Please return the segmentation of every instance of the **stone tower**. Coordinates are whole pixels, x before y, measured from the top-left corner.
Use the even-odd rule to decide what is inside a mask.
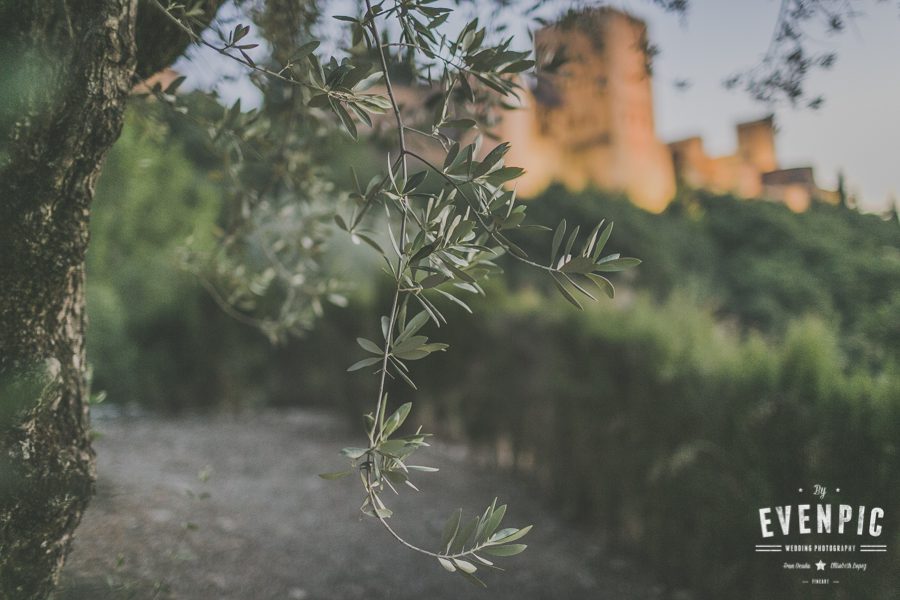
[[[535,40],[538,59],[545,64],[552,57],[562,55],[566,61],[557,73],[540,75],[530,93],[524,94],[522,109],[505,113],[499,128],[500,137],[513,143],[507,163],[524,167],[527,173],[518,183],[518,192],[526,197],[538,193],[555,180],[571,189],[580,190],[590,185],[625,192],[635,204],[654,212],[661,212],[675,194],[675,178],[671,155],[666,145],[658,139],[655,132],[651,77],[648,71],[647,34],[645,22],[609,7],[573,13],[558,23],[538,31]]]
[[[779,167],[776,155],[774,120],[773,115],[761,119],[740,123],[736,126],[737,148],[735,152],[724,156],[709,156],[704,149],[702,138],[696,136],[672,142],[669,146],[673,155],[676,173],[681,182],[691,188],[708,190],[718,193],[729,193],[748,198],[759,198],[764,192],[763,174],[777,171]]]
[[[766,117],[755,121],[741,123],[737,124],[738,153],[742,160],[755,168],[762,173],[778,170],[778,162],[776,156],[774,130],[774,118],[772,114]]]

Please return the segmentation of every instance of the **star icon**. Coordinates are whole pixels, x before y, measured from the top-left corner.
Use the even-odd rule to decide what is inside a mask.
[[[821,560],[816,563],[814,563],[816,567],[817,571],[824,571],[825,569],[826,563],[825,563]]]

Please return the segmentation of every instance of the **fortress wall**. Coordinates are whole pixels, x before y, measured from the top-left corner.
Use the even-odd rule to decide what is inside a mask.
[[[675,194],[675,175],[670,151],[656,136],[651,76],[648,70],[646,50],[647,38],[646,24],[623,13],[610,12],[605,20],[606,61],[608,65],[609,97],[612,130],[611,137],[614,158],[612,164],[607,167],[615,177],[615,187],[626,192],[634,203],[652,212],[662,212]]]
[[[748,198],[760,197],[763,193],[762,174],[778,170],[775,150],[773,118],[770,116],[760,120],[737,125],[738,147],[736,153],[717,157],[710,157],[704,150],[701,137],[694,137],[672,143],[668,146],[673,155],[680,180],[688,186],[699,189],[705,189],[718,193],[729,193]]]
[[[503,113],[496,133],[513,143],[506,164],[524,167],[527,173],[515,184],[522,197],[535,196],[556,181],[577,192],[589,186],[626,193],[634,204],[652,212],[662,212],[674,196],[677,180],[688,187],[750,198],[764,198],[785,203],[793,210],[805,210],[813,200],[833,201],[837,194],[817,188],[811,170],[796,169],[778,170],[773,116],[736,125],[737,147],[733,154],[714,157],[707,155],[701,137],[692,137],[666,145],[658,139],[655,130],[651,75],[647,71],[646,24],[628,14],[609,8],[598,8],[569,15],[558,24],[544,28],[535,34],[536,52],[541,63],[556,53],[563,53],[567,61],[556,74],[541,73],[533,87],[523,92],[522,109]],[[798,171],[803,171],[808,181],[794,181]]]
[[[584,15],[579,20],[542,29],[536,35],[536,52],[543,57],[563,51],[568,61],[557,74],[541,76],[532,92],[526,95],[523,109],[504,115],[498,131],[504,139],[516,140],[507,163],[522,166],[527,170],[517,188],[524,195],[534,195],[556,180],[571,189],[580,190],[590,185],[625,192],[637,204],[650,211],[661,212],[675,194],[675,179],[670,152],[655,134],[651,79],[646,70],[645,40],[646,28],[642,22],[617,11],[600,9]]]
[[[540,129],[534,96],[522,92],[522,101],[517,109],[505,111],[498,129],[501,139],[511,142],[511,147],[505,158],[505,164],[525,168],[525,174],[514,182],[518,194],[525,198],[535,196],[552,184],[556,173],[562,170],[559,164],[560,155],[544,136],[540,135]]]
[[[762,119],[751,122],[737,124],[738,154],[742,160],[752,166],[761,173],[773,171],[779,169],[776,154],[774,132],[774,117],[770,115]]]

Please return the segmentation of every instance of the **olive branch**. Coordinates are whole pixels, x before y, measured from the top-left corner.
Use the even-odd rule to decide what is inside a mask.
[[[580,228],[568,229],[564,218],[554,230],[547,264],[535,261],[509,237],[513,231],[543,227],[524,224],[525,208],[509,185],[525,171],[503,163],[510,144],[501,143],[484,153],[481,134],[467,142],[479,122],[470,115],[478,105],[497,108],[501,99],[516,96],[521,87],[520,74],[534,67],[529,52],[511,50],[512,37],[490,46],[486,29],[473,19],[452,39],[441,32],[452,10],[434,5],[435,0],[366,0],[363,16],[335,15],[351,27],[352,45],[346,58],[323,61],[316,55],[317,40],[301,45],[286,64],[270,68],[256,63],[248,53],[256,45],[242,43],[250,28],[242,23],[213,43],[196,33],[191,20],[194,8],[175,3],[166,6],[153,2],[197,42],[257,72],[297,86],[308,96],[307,107],[331,111],[351,138],[358,139],[358,123],[372,127],[374,118],[390,113],[396,129],[396,156],[388,156],[387,171],[349,194],[353,204],[349,215],[334,214],[336,227],[374,248],[384,260],[385,271],[395,284],[388,313],[381,317],[382,342],[359,337],[356,342],[369,355],[350,366],[348,372],[374,367],[378,382],[373,412],[366,414],[368,446],[344,448],[340,453],[350,461],[349,469],[320,475],[325,479],[338,479],[358,472],[365,494],[361,511],[377,520],[402,546],[436,559],[443,568],[484,586],[475,573],[482,567],[496,567],[487,557],[509,557],[523,552],[527,545],[517,542],[530,532],[532,526],[500,528],[507,509],[495,499],[481,514],[465,520],[460,509],[449,517],[437,550],[427,550],[408,542],[388,522],[393,514],[382,496],[387,489],[397,494],[402,486],[418,489],[411,479],[412,472],[432,472],[438,469],[408,463],[415,451],[428,445],[429,434],[396,435],[409,416],[413,404],[405,403],[388,415],[388,378],[399,380],[416,389],[408,364],[448,348],[421,333],[429,321],[439,328],[448,322],[438,303],[449,302],[471,312],[462,294],[485,294],[480,282],[501,270],[495,261],[504,254],[548,273],[561,295],[580,309],[579,297],[595,301],[599,292],[613,298],[615,289],[604,274],[634,267],[641,261],[616,254],[602,256],[613,226],[599,222],[576,249]],[[414,68],[417,83],[439,93],[429,125],[407,126],[391,77],[391,61],[402,61]],[[394,254],[387,253],[377,241],[377,232],[365,228],[375,207],[384,210],[384,231]],[[411,149],[406,134],[412,131],[431,141],[428,152]],[[389,19],[400,38],[392,42],[379,25]],[[411,174],[411,162],[422,169]],[[368,91],[382,85],[383,93]]]

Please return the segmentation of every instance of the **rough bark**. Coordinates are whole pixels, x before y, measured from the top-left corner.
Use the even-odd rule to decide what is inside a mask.
[[[47,2],[12,3],[2,9],[4,68],[14,70],[15,88],[7,89],[3,135],[0,150],[0,372],[5,416],[0,433],[0,468],[4,472],[0,492],[0,599],[46,599],[54,584],[94,485],[94,461],[89,439],[85,375],[84,255],[87,247],[89,205],[103,157],[120,132],[125,101],[131,88],[135,65],[135,0],[62,0]]]
[[[0,1],[0,600],[45,599],[53,589],[77,526],[92,494],[95,471],[89,433],[85,353],[84,258],[87,247],[90,203],[103,158],[120,133],[126,99],[136,81],[164,67],[181,54],[190,41],[144,1],[138,11],[138,0],[43,0],[36,2]],[[222,0],[207,0],[204,22],[210,22]],[[135,43],[144,43],[139,54]]]

